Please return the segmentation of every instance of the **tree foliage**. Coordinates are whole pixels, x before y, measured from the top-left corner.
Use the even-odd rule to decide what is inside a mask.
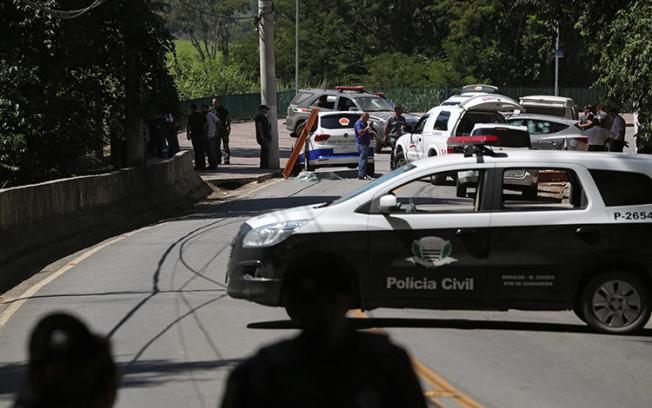
[[[143,115],[154,102],[163,108],[174,109],[176,93],[165,64],[165,54],[172,49],[172,39],[164,25],[164,21],[153,12],[153,3],[148,0],[113,0],[75,19],[61,20],[53,17],[42,9],[35,9],[18,0],[0,2],[0,98],[0,186],[38,181],[82,173],[100,165],[102,149],[110,134],[125,117],[125,35],[133,35],[138,45],[138,73],[142,86],[141,98]],[[57,9],[76,9],[83,3],[76,0],[47,0],[42,5]]]
[[[641,136],[649,140],[652,132],[652,43],[650,39],[650,30],[652,26],[652,3],[644,0],[638,0],[630,7],[619,11],[602,38],[607,40],[598,65],[598,70],[601,75],[599,83],[603,88],[608,90],[608,97],[622,109],[633,109],[641,113],[640,121],[644,127]]]
[[[225,62],[229,62],[232,27],[236,21],[236,15],[247,9],[247,0],[171,0],[168,5],[167,14],[168,25],[171,30],[182,37],[187,37],[192,43],[199,59],[202,63],[216,59],[219,52],[223,57]]]

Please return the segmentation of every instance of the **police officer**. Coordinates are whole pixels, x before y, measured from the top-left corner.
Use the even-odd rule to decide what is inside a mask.
[[[222,403],[223,408],[242,408],[266,406],[283,407],[303,407],[308,406],[331,407],[426,407],[422,391],[407,354],[403,349],[395,345],[384,335],[354,331],[346,321],[346,312],[353,303],[355,283],[343,262],[330,255],[315,252],[301,256],[285,274],[284,289],[288,313],[300,324],[302,331],[298,336],[261,349],[256,355],[246,360],[231,373]]]
[[[402,115],[403,111],[402,107],[397,105],[394,109],[394,116],[390,117],[387,122],[385,129],[385,143],[391,147],[390,164],[393,169],[394,163],[394,152],[396,140],[403,134],[403,127],[406,126],[406,118]]]
[[[272,140],[271,131],[271,125],[266,115],[270,108],[265,105],[261,105],[259,108],[259,114],[255,117],[256,139],[261,148],[260,153],[260,168],[265,169],[269,168],[268,152]]]

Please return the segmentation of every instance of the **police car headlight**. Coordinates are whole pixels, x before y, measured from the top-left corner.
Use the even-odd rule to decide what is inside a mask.
[[[278,244],[287,238],[308,221],[309,220],[301,220],[299,221],[289,221],[266,225],[249,231],[245,236],[243,240],[243,247],[254,248],[268,247]]]

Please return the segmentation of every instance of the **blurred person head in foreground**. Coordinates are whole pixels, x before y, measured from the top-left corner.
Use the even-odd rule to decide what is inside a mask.
[[[422,391],[407,354],[402,348],[393,344],[386,335],[354,330],[346,316],[348,309],[355,304],[357,282],[347,263],[331,254],[309,253],[295,261],[282,279],[287,313],[300,325],[301,332],[298,336],[264,347],[233,370],[229,378],[222,404],[222,408],[272,406],[295,407],[309,406],[348,407],[426,407]]]
[[[26,381],[23,392],[19,396],[14,408],[39,408],[43,407],[56,408],[107,408],[113,406],[116,398],[118,379],[117,370],[112,357],[109,341],[103,337],[92,333],[80,320],[66,313],[53,313],[42,318],[33,329],[29,343],[29,362]]]

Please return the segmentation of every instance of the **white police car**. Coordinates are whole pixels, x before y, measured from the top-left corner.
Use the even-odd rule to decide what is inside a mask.
[[[525,150],[470,155],[454,154],[424,160],[403,166],[333,202],[278,211],[253,218],[244,223],[234,240],[228,270],[228,295],[268,305],[283,305],[282,280],[286,268],[294,262],[298,254],[319,251],[346,262],[359,285],[358,307],[369,309],[380,307],[497,310],[515,309],[538,310],[572,310],[595,330],[612,333],[626,333],[643,327],[649,319],[652,276],[652,158],[619,154],[533,151]],[[518,171],[537,172],[537,196],[525,195],[510,184],[510,175]],[[464,197],[457,197],[455,181],[459,172],[478,172],[477,184],[468,187]],[[434,181],[443,177],[447,180],[444,186]]]
[[[303,152],[301,153],[293,170],[294,176],[304,168],[311,171],[319,167],[347,166],[352,168],[358,166],[359,156],[354,129],[354,124],[361,116],[363,112],[320,112],[316,123],[311,131]],[[367,164],[367,174],[373,176],[375,172],[374,153],[374,141],[372,141],[369,148],[369,156]],[[375,132],[372,132],[371,138],[376,138]]]

